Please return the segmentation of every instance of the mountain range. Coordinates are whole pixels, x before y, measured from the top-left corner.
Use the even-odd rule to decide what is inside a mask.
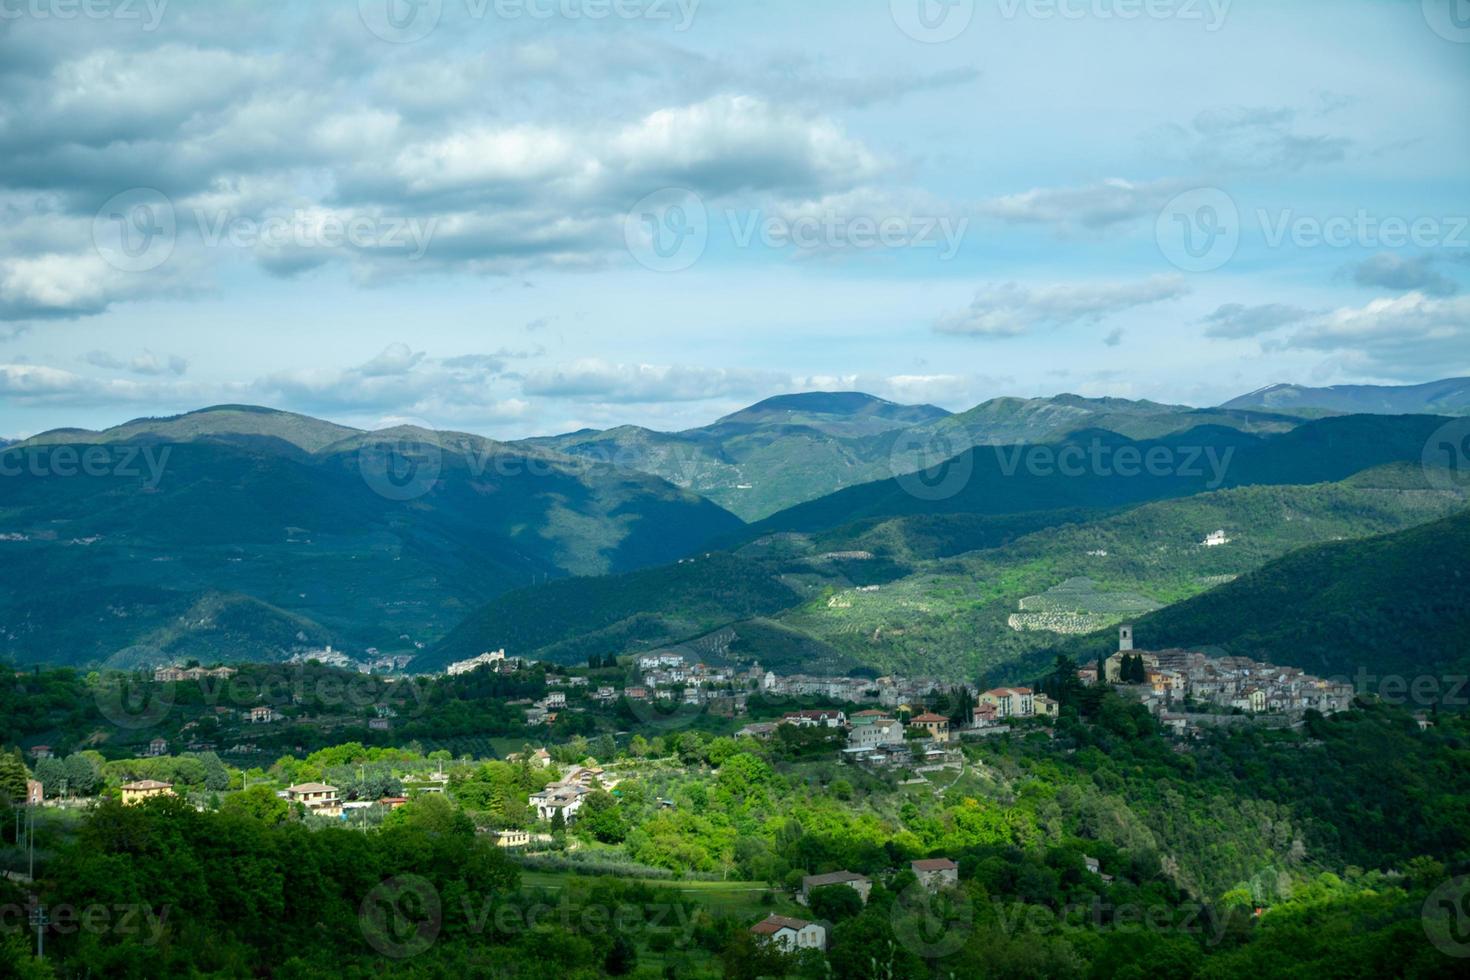
[[[1402,386],[1347,385],[1316,388],[1287,384],[1272,385],[1228,401],[1223,408],[1308,416],[1331,414],[1424,414],[1459,416],[1470,414],[1470,378],[1453,378],[1418,385]]]
[[[677,560],[715,535],[736,532],[742,522],[712,503],[648,474],[457,433],[404,429],[362,432],[298,415],[250,407],[228,406],[165,419],[142,419],[99,433],[70,430],[46,433],[4,452],[8,475],[0,483],[1,650],[17,659],[107,663],[116,656],[241,655],[267,660],[333,639],[341,646],[412,652],[453,626],[476,606],[515,586],[552,578],[622,571]],[[88,451],[98,465],[84,473],[77,462]]]
[[[1232,409],[1202,409],[1115,398],[1089,398],[1067,394],[1046,398],[996,398],[956,415],[928,405],[904,406],[856,392],[814,392],[773,397],[702,427],[667,434],[630,425],[529,440],[527,444],[593,460],[610,461],[655,474],[718,503],[746,521],[758,521],[777,512],[849,487],[923,469],[975,446],[1049,442],[1086,429],[1098,429],[1135,438],[1156,437],[1206,424],[1252,431],[1286,431],[1301,420],[1289,416]]]
[[[1426,440],[1446,419],[1418,414],[1293,413],[1232,402],[1215,410],[1105,397],[996,398],[958,414],[844,392],[777,396],[683,433],[627,427],[503,443],[464,433],[402,428],[371,432],[291,413],[235,404],[97,430],[55,429],[0,450],[7,471],[0,488],[0,654],[18,662],[130,665],[177,659],[274,661],[331,644],[357,655],[404,654],[422,671],[492,648],[565,661],[699,640],[720,654],[779,664],[999,676],[1075,632],[1186,601],[1306,546],[1402,530],[1452,514],[1466,502],[1459,489],[1428,483],[1419,465]],[[1233,546],[1199,551],[1211,524],[1231,529]],[[1060,632],[1026,612],[1027,605],[1059,614]],[[1450,404],[1456,382],[1419,395]]]

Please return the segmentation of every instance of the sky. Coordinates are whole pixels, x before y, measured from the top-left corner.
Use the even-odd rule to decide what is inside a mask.
[[[779,392],[845,389],[961,410],[993,396],[1072,392],[1210,405],[1268,384],[1417,383],[1470,371],[1470,0],[806,0],[376,0],[280,5],[214,0],[0,0],[0,437],[63,426],[99,427],[223,403],[263,404],[369,428],[406,422],[506,439],[622,424],[681,430]]]

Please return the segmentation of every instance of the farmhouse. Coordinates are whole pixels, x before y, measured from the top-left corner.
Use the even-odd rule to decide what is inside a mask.
[[[592,791],[588,787],[573,783],[558,783],[547,786],[544,790],[530,795],[528,801],[536,810],[538,820],[549,821],[559,812],[566,824],[572,823],[582,804],[583,798]]]
[[[827,943],[826,929],[823,924],[772,914],[750,928],[750,932],[757,936],[764,937],[790,951],[805,949],[825,950]]]
[[[953,887],[958,884],[958,865],[948,858],[933,858],[911,861],[911,868],[925,888],[932,892],[942,888]]]
[[[867,877],[845,870],[824,874],[804,876],[797,901],[804,905],[809,904],[810,893],[813,889],[836,885],[847,885],[857,891],[866,905],[873,884]]]

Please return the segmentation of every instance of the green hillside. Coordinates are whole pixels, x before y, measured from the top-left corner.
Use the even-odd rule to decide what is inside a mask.
[[[1108,637],[1111,626],[1153,607],[1163,606],[1196,596],[1301,547],[1399,530],[1445,517],[1464,506],[1465,495],[1427,487],[1417,469],[1396,467],[1365,473],[1343,483],[1312,486],[1248,487],[1153,503],[1087,523],[1062,525],[1024,536],[1002,547],[912,564],[912,572],[876,590],[823,593],[779,617],[780,621],[878,669],[1003,677],[1018,664],[1045,664],[1047,651],[1077,631],[1098,630]],[[1223,529],[1230,542],[1217,548],[1203,546],[1207,534]]]
[[[1338,480],[1374,466],[1421,460],[1426,440],[1445,420],[1431,416],[1353,416],[1312,421],[1286,432],[1257,434],[1211,424],[1156,438],[1133,440],[1105,430],[1080,430],[1051,445],[977,447],[936,463],[930,470],[856,486],[781,512],[750,526],[746,539],[776,531],[819,531],[859,520],[907,515],[953,513],[998,514],[1080,507],[1119,507],[1226,487],[1262,484],[1306,484]],[[1157,466],[1139,463],[1156,458]]]
[[[1394,674],[1405,679],[1430,678],[1447,691],[1456,675],[1470,674],[1470,511],[1461,510],[1453,516],[1406,530],[1361,540],[1334,542],[1300,549],[1222,586],[1138,620],[1135,631],[1140,647],[1210,645],[1276,663],[1294,665],[1325,675],[1356,676],[1360,668],[1372,675]],[[1470,698],[1470,688],[1455,695]]]
[[[291,619],[296,629],[283,629],[273,616],[248,617],[215,656],[230,656],[255,644],[261,660],[325,639],[351,651],[413,652],[439,639],[476,607],[497,595],[540,579],[618,572],[670,562],[741,526],[733,515],[654,476],[579,461],[542,450],[514,449],[474,436],[406,430],[350,434],[309,453],[285,437],[310,445],[338,432],[327,424],[311,436],[302,417],[234,409],[168,421],[165,431],[80,444],[46,443],[6,449],[6,463],[18,472],[0,482],[0,620],[5,623],[0,652],[20,662],[97,663],[139,643],[160,643],[168,655],[199,650],[201,633],[180,629],[175,619],[211,596],[249,597]],[[105,447],[106,471],[87,476],[75,462],[89,447]],[[268,441],[239,442],[241,419],[262,420],[255,435]],[[184,442],[159,441],[188,430]]]
[[[1397,530],[1444,517],[1464,506],[1464,495],[1431,487],[1414,466],[1375,469],[1336,484],[1239,488],[1152,503],[1111,514],[1072,511],[993,517],[954,515],[897,518],[814,534],[776,533],[750,543],[731,556],[614,577],[557,582],[505,596],[477,614],[428,658],[437,664],[503,646],[525,654],[575,662],[588,655],[639,651],[732,627],[729,655],[784,670],[870,668],[963,678],[1004,674],[1037,661],[1079,630],[1098,630],[1201,593],[1303,546]],[[1228,543],[1206,548],[1207,535],[1225,531]],[[762,609],[752,613],[751,591],[758,593]]]
[[[1057,441],[1078,430],[1093,428],[1134,438],[1153,438],[1205,424],[1251,431],[1285,431],[1299,422],[1286,416],[1176,406],[1114,398],[1091,399],[1069,394],[1046,398],[995,398],[955,416],[930,406],[903,406],[858,393],[813,393],[773,397],[702,427],[671,434],[630,426],[531,440],[527,444],[654,473],[705,496],[750,522],[848,487],[917,470],[972,447]]]
[[[490,649],[504,648],[526,657],[576,661],[594,653],[601,655],[649,648],[698,635],[733,621],[773,613],[798,602],[798,596],[762,566],[728,554],[712,553],[659,568],[620,575],[572,579],[507,593],[474,613],[414,666],[435,669]]]

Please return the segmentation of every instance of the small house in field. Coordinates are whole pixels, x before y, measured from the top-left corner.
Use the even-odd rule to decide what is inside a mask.
[[[750,932],[756,936],[765,938],[791,952],[803,949],[825,950],[827,943],[826,928],[820,923],[772,914],[750,928]]]
[[[912,861],[911,868],[925,888],[931,891],[937,891],[943,888],[958,886],[958,865],[948,858],[933,858]]]

